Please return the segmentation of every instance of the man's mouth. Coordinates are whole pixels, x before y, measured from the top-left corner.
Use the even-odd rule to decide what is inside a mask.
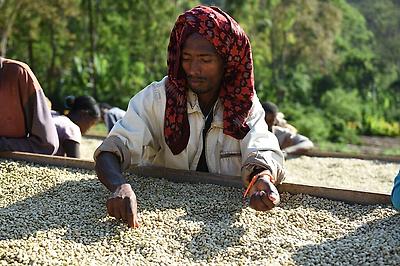
[[[196,85],[201,84],[206,80],[203,78],[196,78],[190,77],[189,76],[188,81],[191,85]]]

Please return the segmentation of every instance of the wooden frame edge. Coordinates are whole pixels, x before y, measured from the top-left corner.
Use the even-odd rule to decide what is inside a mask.
[[[278,186],[279,192],[287,192],[291,194],[306,194],[317,197],[341,201],[349,203],[354,203],[366,205],[375,204],[391,204],[390,195],[363,191],[359,191],[325,187],[313,186],[291,183],[284,183]],[[163,178],[173,182],[203,183],[210,184],[214,184],[239,188],[243,187],[240,176],[233,176],[214,174],[185,170],[172,169],[160,167],[148,166],[130,168],[128,172],[141,176]],[[71,167],[94,170],[94,161],[64,157],[18,152],[0,152],[0,158],[26,161],[35,163],[65,167]]]

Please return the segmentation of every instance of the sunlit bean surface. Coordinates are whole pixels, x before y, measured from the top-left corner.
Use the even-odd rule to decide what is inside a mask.
[[[270,212],[257,212],[242,204],[241,197],[243,190],[212,185],[177,184],[154,178],[128,177],[138,197],[141,226],[137,229],[132,229],[106,215],[105,202],[110,193],[97,181],[94,171],[71,168],[60,168],[0,159],[0,265],[16,264],[81,265],[161,265],[169,264],[200,265],[210,264],[219,265],[242,265],[246,264],[281,265],[361,265],[365,264],[400,265],[400,215],[389,206],[364,206],[321,199],[303,195],[282,194],[282,204]]]

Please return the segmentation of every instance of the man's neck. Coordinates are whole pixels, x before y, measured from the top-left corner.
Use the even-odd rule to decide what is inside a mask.
[[[201,97],[201,95],[198,95],[198,97],[200,108],[203,114],[205,115],[209,114],[211,110],[214,106],[218,98],[218,94],[212,97]]]

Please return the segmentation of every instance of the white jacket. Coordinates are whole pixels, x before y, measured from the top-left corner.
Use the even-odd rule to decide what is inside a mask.
[[[166,144],[164,136],[164,116],[166,100],[165,87],[166,77],[159,82],[154,82],[138,93],[130,100],[126,115],[117,122],[103,143],[95,152],[95,159],[100,152],[105,151],[113,152],[119,157],[122,164],[122,169],[126,170],[130,165],[153,165],[170,168],[188,170],[196,170],[197,165],[202,151],[203,143],[202,131],[205,125],[205,118],[201,111],[197,97],[193,91],[189,90],[187,108],[190,127],[190,137],[187,147],[179,155],[174,155]],[[206,137],[206,159],[209,172],[218,174],[242,176],[244,183],[248,183],[249,175],[255,167],[269,169],[278,182],[282,181],[284,177],[283,165],[284,159],[276,137],[270,132],[264,119],[264,111],[257,97],[254,96],[253,106],[246,121],[251,130],[241,141],[223,133],[223,107],[218,101],[214,107],[212,123]]]

